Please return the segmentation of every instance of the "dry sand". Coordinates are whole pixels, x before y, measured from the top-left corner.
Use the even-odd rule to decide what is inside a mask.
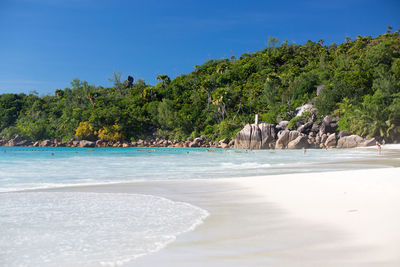
[[[377,169],[316,173],[294,174],[211,180],[196,180],[154,181],[98,186],[76,187],[50,190],[55,191],[129,192],[156,195],[179,201],[191,203],[209,211],[210,215],[204,223],[191,232],[179,236],[177,240],[158,252],[136,259],[125,266],[361,266],[400,266],[400,168],[386,167]],[[400,161],[395,155],[391,160]],[[399,145],[394,147],[384,149],[398,149]]]

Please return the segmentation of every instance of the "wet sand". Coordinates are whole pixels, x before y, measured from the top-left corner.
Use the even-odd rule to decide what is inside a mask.
[[[326,173],[312,174],[310,179],[297,175],[275,176],[221,180],[157,181],[102,186],[80,187],[51,190],[58,191],[124,192],[158,195],[177,201],[183,201],[196,205],[209,211],[210,215],[204,223],[191,232],[179,236],[177,240],[158,252],[132,261],[126,266],[352,266],[399,266],[400,237],[397,228],[400,223],[400,187],[398,181],[393,187],[389,195],[387,190],[392,179],[400,179],[392,175],[378,190],[362,184],[360,190],[354,190],[361,185],[353,181],[343,184],[343,180],[349,177],[347,171],[339,173],[342,181],[332,190],[331,181],[326,183]],[[389,170],[396,173],[400,173],[398,168]],[[352,196],[349,203],[344,196]],[[293,184],[295,179],[302,179],[297,182]],[[347,192],[343,192],[343,185]]]
[[[181,235],[172,243],[158,252],[131,261],[123,266],[361,266],[400,266],[400,232],[397,228],[400,224],[400,168],[396,168],[400,159],[399,146],[394,146],[389,157],[379,163],[383,168],[339,171],[335,172],[290,174],[252,177],[200,180],[176,180],[144,181],[121,184],[86,186],[52,189],[45,191],[75,191],[148,194],[193,204],[207,210],[211,215],[193,231]]]

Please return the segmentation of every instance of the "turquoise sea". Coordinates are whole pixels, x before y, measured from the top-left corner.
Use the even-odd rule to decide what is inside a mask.
[[[301,150],[235,150],[192,148],[97,148],[93,149],[79,148],[36,148],[0,147],[0,192],[17,191],[22,190],[53,187],[124,182],[153,179],[188,179],[192,178],[209,179],[264,175],[297,172],[323,171],[336,170],[347,167],[331,164],[333,163],[372,159],[376,158],[376,152],[368,150],[309,150],[305,153]]]
[[[326,171],[364,167],[360,161],[377,159],[376,151],[364,149],[342,150],[309,150],[305,153],[301,150],[267,150],[259,151],[212,149],[164,148],[98,148],[94,149],[78,148],[38,148],[0,147],[0,266],[118,266],[158,250],[174,240],[179,235],[193,229],[207,219],[208,211],[187,203],[177,202],[154,195],[111,193],[91,193],[30,191],[33,189],[154,180],[177,179],[218,179],[287,173]]]

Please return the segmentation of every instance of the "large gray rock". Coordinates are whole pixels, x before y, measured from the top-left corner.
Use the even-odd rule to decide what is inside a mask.
[[[289,136],[289,138],[288,143],[294,140],[301,135],[301,133],[297,131],[290,131]]]
[[[225,143],[221,143],[220,147],[226,149],[224,148],[229,148],[229,145]]]
[[[313,124],[313,122],[312,121],[305,123],[305,124],[298,127],[297,131],[304,134],[309,134],[310,130],[311,131]]]
[[[276,130],[278,131],[286,129],[286,128],[289,123],[289,121],[282,121],[277,125],[276,126]]]
[[[278,124],[281,128],[282,126],[282,129],[284,129],[288,126],[289,122],[290,121],[284,121],[286,120],[282,121]]]
[[[95,147],[96,143],[91,141],[83,140],[82,139],[79,143],[79,146],[82,147]]]
[[[325,143],[325,147],[330,148],[335,148],[337,144],[336,135],[336,133],[332,133],[334,134],[329,135],[326,140]]]
[[[314,123],[317,119],[317,117],[315,113],[312,113],[311,117],[308,119],[308,122],[310,122]]]
[[[319,125],[315,123],[312,125],[312,126],[310,131],[316,133],[320,132],[319,131]]]
[[[326,116],[323,120],[322,124],[319,131],[320,135],[330,133],[334,133],[336,132],[338,120],[335,118],[330,116]]]
[[[276,130],[274,125],[263,123],[259,125],[255,124],[246,124],[244,128],[236,134],[234,141],[234,148],[255,149],[266,149],[270,147],[270,143],[274,141],[276,137]]]
[[[251,135],[252,128],[250,124],[246,124],[243,129],[236,134],[235,139],[235,143],[234,147],[237,148],[250,149]]]
[[[305,111],[309,111],[313,108],[313,104],[312,103],[308,103],[303,105],[302,106],[295,109],[296,115],[296,117],[301,116]]]
[[[289,138],[290,132],[289,130],[286,130],[279,132],[278,136],[278,140],[276,142],[275,148],[278,149],[282,149],[286,148],[288,143],[289,143]]]
[[[193,141],[189,143],[189,147],[200,147],[203,142],[203,139],[199,137],[196,137],[198,138],[193,139]],[[163,143],[164,146],[167,144]]]
[[[20,135],[16,135],[14,139],[11,140],[15,142],[15,143],[19,143],[23,141],[25,141]]]
[[[104,146],[104,141],[102,140],[98,140],[95,142],[95,146],[98,147]]]
[[[289,142],[287,146],[288,149],[296,149],[307,148],[309,145],[308,141],[308,137],[304,135],[300,135],[302,136],[299,136],[295,139]]]
[[[24,140],[22,141],[18,143],[17,142],[17,146],[32,146],[33,143],[32,142],[27,140]]]
[[[202,137],[198,137],[194,139],[194,142],[196,142],[200,144],[201,144],[205,141],[204,140]]]
[[[321,143],[321,136],[317,135],[315,139],[315,144],[318,145]]]
[[[261,149],[269,149],[273,143],[274,142],[275,142],[277,136],[276,129],[275,125],[273,124],[262,123],[258,125],[261,132]]]
[[[194,142],[189,142],[188,147],[199,147],[199,143],[197,143],[193,141]]]
[[[235,141],[233,140],[231,140],[228,145],[230,146],[228,147],[234,147]]]
[[[249,149],[261,149],[261,141],[262,143],[261,131],[257,124],[251,124],[251,132],[250,141],[250,145]]]
[[[348,135],[347,131],[343,130],[339,131],[338,135],[338,139],[342,138],[343,137],[348,136]]]
[[[337,144],[337,148],[352,148],[360,146],[364,146],[362,144],[366,141],[361,137],[357,135],[349,135],[351,136],[346,136],[339,139]]]
[[[49,140],[44,140],[40,142],[39,145],[41,147],[47,147],[51,145],[53,143]]]
[[[324,145],[328,137],[327,134],[324,134],[321,136],[320,143]]]
[[[4,143],[6,144],[3,145],[8,146],[10,147],[15,146],[14,142],[12,141],[14,140],[10,140]]]
[[[5,146],[24,146],[28,141],[23,139],[20,135],[16,135],[13,139],[9,140],[6,144],[5,142]]]

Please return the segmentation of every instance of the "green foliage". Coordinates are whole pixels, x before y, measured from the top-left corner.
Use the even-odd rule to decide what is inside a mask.
[[[170,131],[173,127],[174,119],[174,113],[172,103],[172,101],[167,99],[163,99],[163,101],[159,103],[158,107],[157,108],[157,114],[158,122],[161,126],[162,127]]]
[[[305,110],[300,116],[293,117],[289,122],[287,128],[290,129],[296,129],[301,125],[306,123],[312,115],[312,114],[309,110]]]
[[[15,126],[11,126],[7,128],[6,128],[1,131],[1,136],[7,139],[8,140],[14,138],[18,133],[19,135],[19,131]]]
[[[389,32],[375,38],[358,36],[355,40],[347,39],[345,43],[327,45],[321,40],[317,42],[308,41],[305,45],[290,44],[286,41],[280,44],[276,38],[270,38],[266,49],[251,54],[247,53],[238,58],[211,60],[196,66],[194,72],[171,79],[165,73],[156,77],[160,81],[152,87],[139,78],[128,88],[121,80],[121,73],[114,73],[110,79],[113,85],[110,89],[92,85],[78,79],[72,80],[70,88],[55,90],[54,96],[39,97],[35,94],[0,94],[0,135],[11,139],[16,133],[33,140],[49,138],[59,138],[66,140],[75,137],[96,139],[99,135],[108,140],[122,139],[133,140],[158,137],[180,140],[203,134],[210,140],[230,138],[246,123],[253,122],[255,114],[259,113],[261,122],[276,123],[280,120],[290,120],[290,127],[295,128],[306,121],[305,115],[293,118],[295,108],[314,100],[320,116],[333,114],[340,118],[338,128],[366,136],[380,136],[394,140],[400,136],[400,39],[398,31]],[[325,85],[320,95],[316,97],[316,86]]]
[[[277,114],[271,111],[271,112],[264,113],[260,114],[259,120],[261,121],[259,122],[263,122],[271,124],[276,124],[277,122]]]
[[[228,120],[225,120],[218,124],[217,135],[218,133],[218,139],[225,139],[223,138],[231,139],[235,136],[237,132],[241,130],[242,126],[243,125],[239,125],[235,124]]]

